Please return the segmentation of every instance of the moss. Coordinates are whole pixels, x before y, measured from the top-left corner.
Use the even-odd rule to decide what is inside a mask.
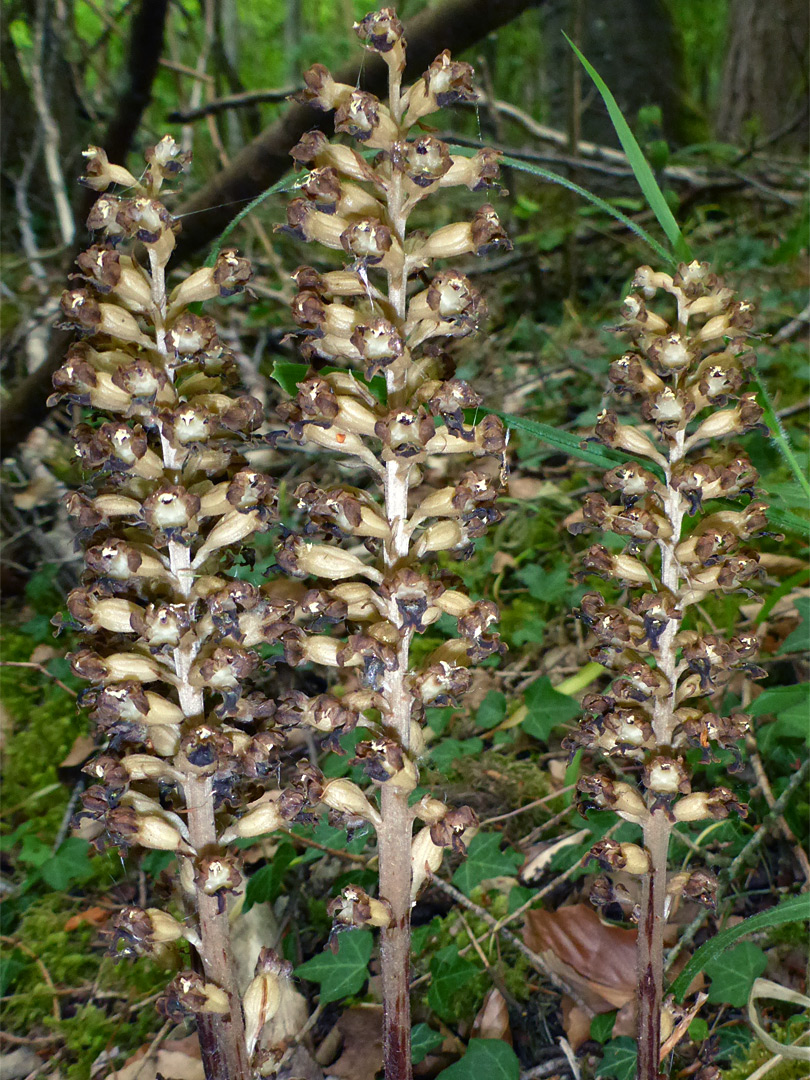
[[[0,691],[11,729],[4,755],[4,806],[9,809],[25,803],[21,810],[27,817],[36,816],[36,833],[46,840],[54,839],[62,819],[69,796],[69,789],[60,783],[57,773],[58,764],[64,759],[78,735],[87,731],[87,720],[78,714],[73,698],[48,677],[33,669],[0,667]],[[35,644],[30,635],[17,628],[6,628],[0,640],[5,661],[28,661]],[[63,676],[64,661],[56,660],[50,663]],[[32,797],[50,787],[47,798],[37,799]]]
[[[22,947],[15,950],[14,955],[21,963],[12,985],[13,997],[3,1007],[3,1026],[14,1033],[58,1032],[65,1051],[63,1076],[68,1080],[86,1080],[90,1075],[92,1062],[104,1051],[117,1046],[122,1061],[147,1040],[150,1034],[158,1029],[160,1020],[151,1001],[129,1012],[130,1006],[143,1001],[162,989],[170,977],[166,972],[144,958],[134,963],[101,957],[97,928],[85,923],[70,931],[64,930],[68,919],[78,911],[76,903],[58,894],[52,893],[33,903],[21,919],[14,938]],[[25,949],[36,954],[58,989],[93,990],[97,999],[59,994],[61,1019],[55,1019],[53,1012],[53,997],[44,981],[42,971]]]
[[[728,1069],[724,1070],[722,1074],[724,1080],[745,1080],[759,1068],[774,1057],[774,1053],[764,1046],[758,1039],[754,1039],[746,1048],[745,1054]],[[768,1080],[807,1080],[807,1067],[805,1062],[784,1059],[767,1071]],[[769,1027],[768,1032],[774,1039],[786,1045],[795,1041],[807,1029],[807,1015],[792,1017],[784,1026]]]

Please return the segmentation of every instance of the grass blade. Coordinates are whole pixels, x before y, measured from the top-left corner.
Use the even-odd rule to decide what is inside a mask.
[[[790,469],[795,479],[810,502],[810,482],[801,467],[796,457],[785,429],[775,411],[769,395],[759,375],[754,375],[760,395],[764,413],[765,420],[769,427],[773,438]]]
[[[504,167],[527,173],[570,190],[597,208],[621,223],[647,244],[659,258],[673,265],[679,261],[644,229],[622,212],[603,199],[564,177],[552,171],[514,157],[502,155],[499,160]],[[470,157],[477,152],[474,148],[457,145],[448,145],[449,151],[455,155]]]
[[[679,259],[689,261],[692,257],[691,252],[656,180],[652,170],[609,88],[598,73],[568,36],[563,35],[595,84],[607,108],[609,115],[637,181],[646,199]]]
[[[221,249],[227,239],[244,218],[271,195],[296,189],[306,180],[306,176],[302,177],[287,176],[267,189],[254,199],[235,216],[213,243],[205,263],[205,267],[213,267]]]

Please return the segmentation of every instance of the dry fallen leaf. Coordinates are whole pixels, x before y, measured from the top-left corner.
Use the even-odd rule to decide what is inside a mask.
[[[340,1056],[328,1069],[328,1075],[345,1080],[374,1080],[383,1066],[382,1033],[382,1007],[375,1005],[353,1007],[344,1012],[336,1024],[343,1038],[343,1050]]]
[[[98,926],[107,921],[111,913],[109,911],[97,906],[94,906],[77,913],[69,918],[64,925],[64,932],[70,932],[76,929],[83,924],[89,924],[93,926]]]
[[[634,999],[636,988],[636,931],[604,925],[591,905],[578,904],[561,908],[554,912],[536,910],[527,912],[524,930],[524,940],[528,947],[540,954],[549,965],[568,985],[577,990],[586,1004],[598,1013],[620,1008]]]
[[[472,1036],[476,1038],[489,1039],[499,1039],[512,1045],[513,1041],[507,1004],[503,996],[497,988],[493,987],[486,995],[484,1002],[473,1023]]]
[[[129,1059],[122,1068],[110,1074],[108,1080],[155,1080],[159,1074],[172,1080],[206,1080],[200,1053],[199,1044],[196,1033],[184,1039],[166,1042],[154,1053],[148,1055],[149,1044],[142,1047]]]

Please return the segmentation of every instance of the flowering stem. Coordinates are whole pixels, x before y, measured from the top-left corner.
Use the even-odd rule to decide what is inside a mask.
[[[391,923],[381,933],[381,964],[384,1014],[383,1048],[385,1080],[410,1080],[412,1075],[411,1056],[410,974],[411,842],[413,820],[406,791],[383,783],[381,794],[382,825],[378,830],[379,868],[379,894],[391,905]],[[396,459],[386,463],[384,495],[386,516],[392,535],[384,547],[384,566],[387,573],[406,562],[409,553],[408,498],[411,466],[407,461]],[[384,676],[383,691],[387,704],[386,725],[406,753],[410,746],[412,695],[406,683],[410,661],[409,653],[412,631],[402,630],[396,668]],[[406,219],[401,173],[394,170],[388,194],[387,207],[392,230],[404,248]],[[400,329],[404,328],[407,305],[407,270],[404,259],[400,274],[389,274],[388,288],[389,296]],[[389,407],[396,408],[404,394],[406,383],[405,363],[395,362],[386,373]],[[392,115],[397,122],[401,121],[401,74],[393,64],[389,69],[389,99]],[[395,594],[390,601],[389,619],[395,627],[401,623]]]
[[[667,876],[671,824],[664,809],[654,809],[644,827],[644,841],[650,860],[650,871],[642,880],[637,959],[638,983],[638,1037],[639,1043],[638,1080],[657,1080],[659,1073],[664,962],[663,949],[666,920]],[[673,469],[684,459],[685,424],[675,433],[665,470],[666,493],[663,500],[663,510],[671,529],[671,535],[659,541],[661,556],[661,583],[673,596],[677,595],[680,578],[676,549],[680,539],[684,514],[684,504],[681,494],[672,484]],[[660,637],[657,664],[669,682],[670,692],[656,703],[653,712],[653,730],[658,746],[671,746],[674,734],[677,681],[677,660],[675,640],[680,628],[680,619],[670,618]]]

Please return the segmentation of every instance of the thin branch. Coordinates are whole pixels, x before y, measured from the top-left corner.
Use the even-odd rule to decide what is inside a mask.
[[[179,123],[188,123],[207,116],[233,109],[247,107],[261,103],[270,102],[277,103],[285,101],[302,87],[296,85],[282,88],[247,91],[213,99],[197,107],[176,110],[168,114],[166,118],[168,122]]]
[[[533,968],[544,975],[559,989],[572,999],[589,1016],[593,1015],[593,1011],[549,966],[543,958],[528,947],[514,934],[503,926],[487,911],[469,899],[455,887],[431,873],[428,876],[430,881],[461,905],[481,919],[519,951],[528,961]]]
[[[46,172],[52,191],[60,234],[64,245],[72,244],[74,236],[74,221],[65,181],[60,164],[59,129],[50,110],[44,78],[44,71],[47,61],[45,53],[45,26],[48,4],[47,0],[38,0],[34,36],[33,56],[29,71],[33,98],[41,129]]]
[[[49,672],[44,665],[34,662],[30,662],[0,660],[0,667],[10,667],[27,668],[35,670],[52,680],[61,689],[75,699],[78,695],[77,692],[69,687],[56,676]]]

